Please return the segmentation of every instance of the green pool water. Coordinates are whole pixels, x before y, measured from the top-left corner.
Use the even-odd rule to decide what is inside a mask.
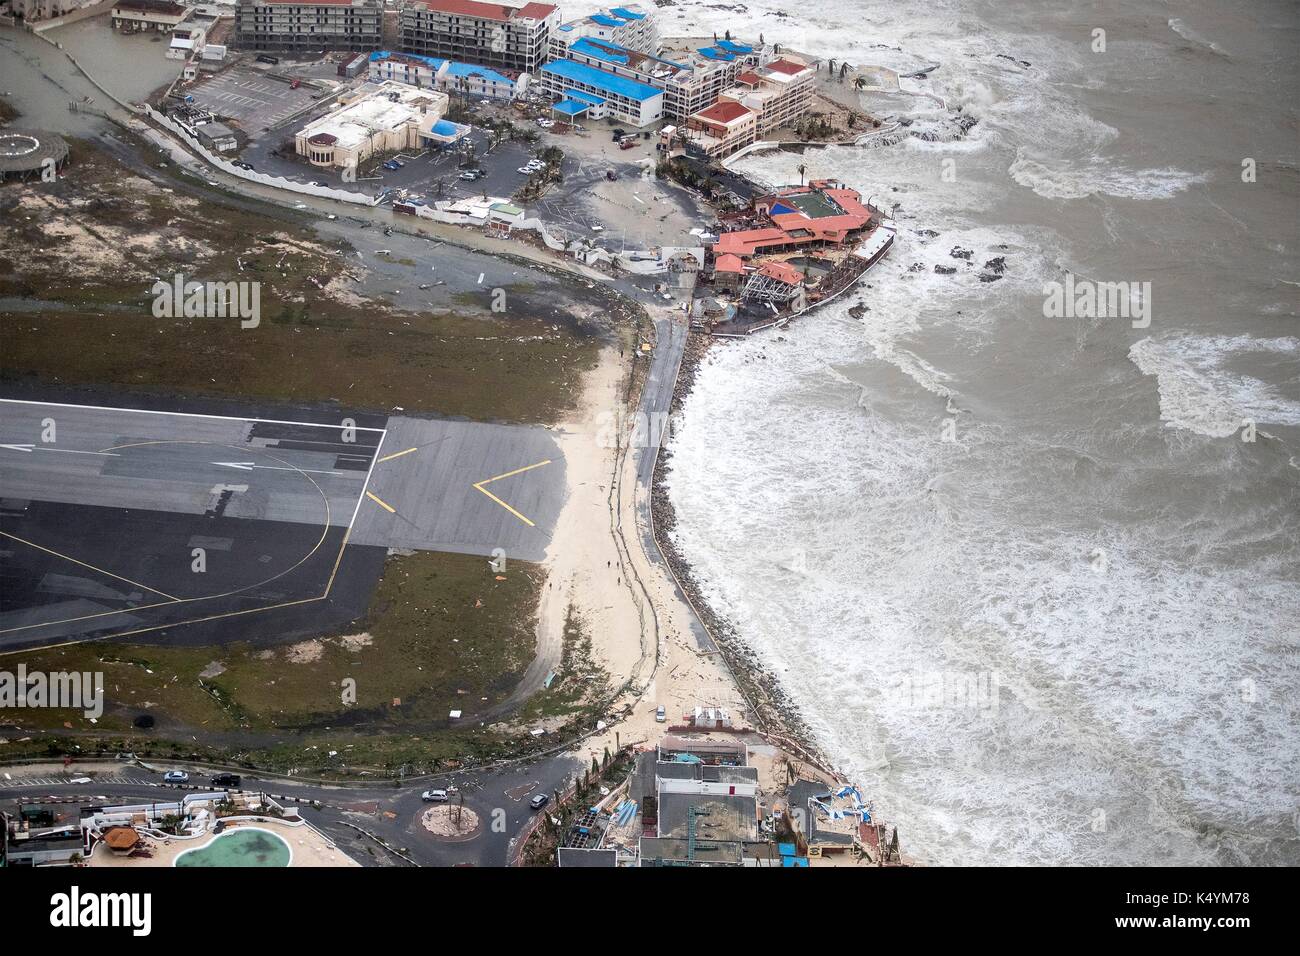
[[[291,852],[288,844],[277,835],[261,829],[242,828],[219,835],[204,847],[184,852],[176,858],[174,865],[178,867],[284,867],[289,865]]]

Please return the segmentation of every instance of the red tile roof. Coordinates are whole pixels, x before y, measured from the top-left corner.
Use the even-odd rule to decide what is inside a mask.
[[[772,71],[781,73],[792,76],[797,74],[808,68],[804,64],[799,64],[782,58],[769,63],[766,68]]]
[[[802,274],[786,263],[777,261],[768,261],[761,263],[758,270],[760,274],[776,279],[790,285],[799,285],[803,280]]]
[[[741,104],[730,101],[720,101],[695,115],[699,118],[714,122],[727,124],[753,112]]]
[[[752,71],[746,71],[741,73],[737,77],[737,81],[751,85],[758,85],[761,81],[760,77]]]
[[[753,256],[761,247],[793,241],[784,231],[778,228],[742,230],[723,233],[714,247],[715,255],[731,253],[743,257]]]
[[[529,2],[519,9],[518,16],[526,18],[543,19],[556,11],[557,7],[553,5],[535,2]]]
[[[734,254],[727,253],[717,257],[714,268],[715,272],[732,273],[742,273],[744,268],[742,259],[738,256]]]

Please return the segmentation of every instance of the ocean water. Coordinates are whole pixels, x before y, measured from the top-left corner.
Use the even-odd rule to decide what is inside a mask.
[[[781,679],[831,758],[868,791],[881,817],[899,825],[905,850],[926,864],[1300,863],[1300,837],[1300,216],[1300,11],[1289,1],[1248,4],[950,2],[904,5],[862,0],[809,0],[795,8],[770,0],[662,7],[663,32],[724,30],[903,72],[938,63],[926,80],[903,81],[907,93],[863,100],[878,117],[910,122],[888,145],[754,156],[739,167],[770,183],[797,182],[800,161],[813,177],[840,178],[895,210],[900,242],[857,292],[778,333],[713,349],[672,431],[668,490],[678,515],[677,542],[713,604]],[[1149,318],[1047,318],[1044,286],[1069,272],[1094,281],[1149,282]],[[999,282],[977,278],[999,256],[1007,269]],[[1105,52],[1092,50],[1095,28],[1106,31]]]

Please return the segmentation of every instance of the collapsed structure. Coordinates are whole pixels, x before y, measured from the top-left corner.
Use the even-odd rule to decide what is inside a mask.
[[[739,300],[736,310],[727,314],[726,321],[737,320],[747,325],[795,314],[846,289],[891,248],[894,228],[881,224],[880,213],[862,202],[859,192],[835,180],[814,180],[806,185],[790,187],[753,199],[747,210],[721,217],[726,228],[708,250],[711,279],[715,291],[731,293]]]

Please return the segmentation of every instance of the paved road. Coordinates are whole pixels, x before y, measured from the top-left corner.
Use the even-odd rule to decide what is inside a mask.
[[[512,841],[533,815],[527,803],[535,793],[558,790],[585,766],[579,759],[561,756],[495,771],[464,771],[398,787],[382,785],[349,787],[298,782],[241,772],[241,788],[306,802],[319,800],[321,809],[303,808],[304,818],[326,834],[362,865],[418,866],[505,866]],[[178,799],[186,793],[204,789],[211,772],[183,764],[169,764],[154,771],[110,763],[74,765],[68,774],[92,776],[92,784],[70,784],[48,774],[25,779],[19,767],[0,768],[0,805],[54,798],[67,801],[71,807]],[[421,816],[431,806],[419,797],[425,789],[458,787],[465,807],[476,813],[482,825],[477,835],[463,842],[440,841],[422,827]],[[189,770],[191,782],[184,786],[162,784],[162,769]],[[359,827],[401,852],[391,853],[383,845],[354,828]]]

